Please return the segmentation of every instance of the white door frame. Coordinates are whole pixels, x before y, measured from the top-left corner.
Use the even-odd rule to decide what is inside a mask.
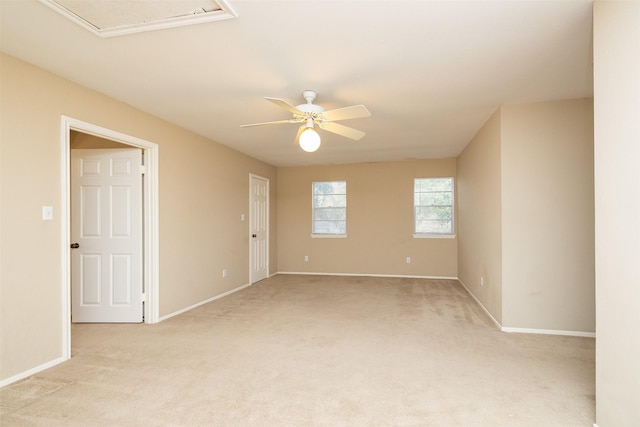
[[[62,310],[63,314],[62,325],[63,332],[62,339],[63,361],[71,358],[71,287],[70,246],[71,242],[70,199],[71,190],[70,169],[71,131],[76,131],[92,135],[134,147],[140,148],[144,151],[145,167],[145,177],[143,186],[144,234],[143,244],[144,258],[144,323],[157,323],[159,319],[159,208],[158,195],[159,191],[158,182],[158,145],[148,141],[65,116],[61,116],[61,196],[60,209],[61,213],[62,271],[61,283],[62,287]]]
[[[258,175],[250,173],[249,176],[249,219],[248,223],[249,239],[249,283],[250,285],[254,283],[253,274],[253,240],[251,236],[252,231],[252,222],[253,220],[252,215],[253,211],[252,204],[253,196],[252,181],[253,177],[262,180],[266,182],[266,194],[267,198],[266,207],[266,251],[267,279],[270,274],[269,262],[270,258],[270,212],[270,181],[268,178]]]

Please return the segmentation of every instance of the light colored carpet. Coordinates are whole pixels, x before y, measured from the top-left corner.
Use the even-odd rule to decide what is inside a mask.
[[[500,333],[457,281],[387,278],[280,275],[156,325],[73,325],[73,359],[1,390],[2,426],[479,426],[592,427],[595,413],[594,339],[583,338]]]

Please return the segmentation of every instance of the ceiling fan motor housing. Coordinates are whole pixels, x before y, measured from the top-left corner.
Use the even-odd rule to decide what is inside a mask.
[[[313,113],[320,114],[320,113],[324,112],[324,108],[318,105],[312,104],[302,104],[295,107],[297,108],[297,109],[305,113]]]
[[[308,113],[314,113],[319,114],[324,112],[324,108],[318,105],[313,104],[313,102],[317,96],[316,92],[311,90],[306,90],[301,93],[303,97],[308,103],[296,106],[297,109],[303,112]]]

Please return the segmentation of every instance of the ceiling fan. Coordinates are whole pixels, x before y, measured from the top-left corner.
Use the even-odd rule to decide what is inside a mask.
[[[276,98],[266,97],[264,98],[293,113],[293,118],[290,119],[242,125],[240,127],[247,127],[274,124],[303,123],[299,128],[296,139],[303,150],[310,152],[316,151],[319,147],[321,142],[320,137],[315,130],[316,126],[321,129],[352,139],[358,140],[365,136],[365,132],[336,123],[336,121],[372,116],[364,105],[357,105],[325,111],[322,107],[313,103],[317,96],[316,92],[309,90],[304,90],[301,95],[308,103],[294,106],[283,100]]]

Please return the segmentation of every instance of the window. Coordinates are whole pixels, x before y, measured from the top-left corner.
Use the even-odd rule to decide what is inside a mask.
[[[453,203],[454,197],[453,190],[453,178],[449,177],[443,178],[416,178],[414,181],[414,233],[417,235],[453,235]]]
[[[346,208],[347,204],[346,185],[346,181],[333,181],[331,182],[315,182],[312,184],[313,196],[313,208],[312,233],[322,235],[346,235]]]

